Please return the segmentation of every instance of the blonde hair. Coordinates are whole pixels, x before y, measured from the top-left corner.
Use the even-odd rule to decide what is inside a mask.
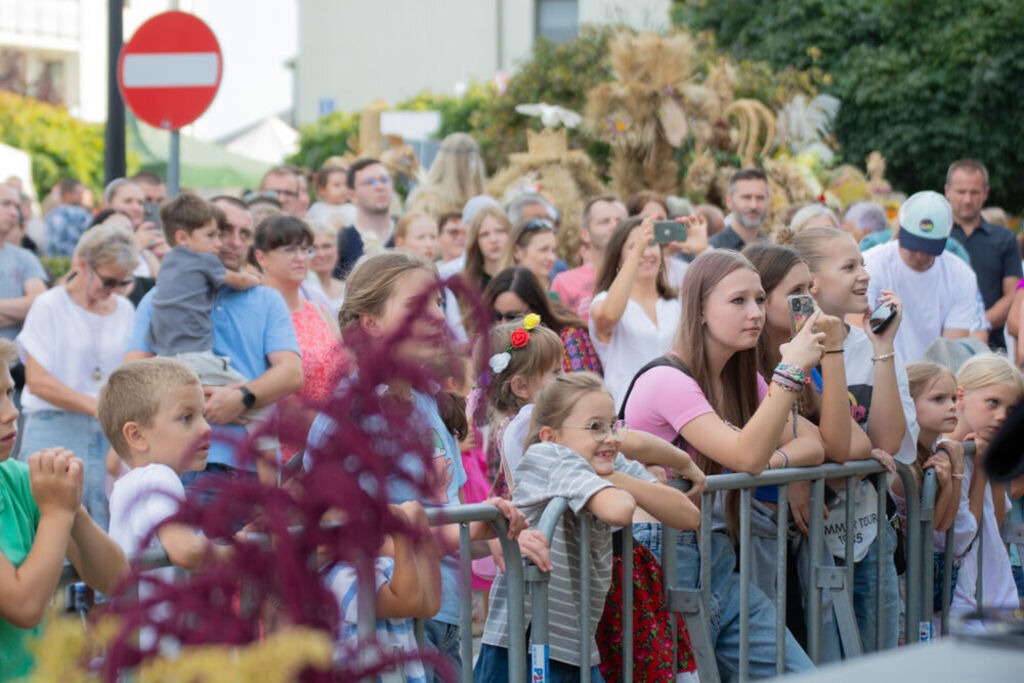
[[[940,364],[926,361],[919,361],[906,365],[906,371],[910,396],[915,400],[920,397],[930,384],[937,378],[945,374],[956,381],[953,372],[946,367]]]
[[[494,375],[488,387],[487,397],[490,408],[497,413],[506,415],[517,411],[529,401],[516,396],[512,389],[512,381],[517,375],[529,381],[555,368],[561,368],[563,353],[561,338],[547,326],[539,325],[529,332],[529,338],[526,346],[509,351],[510,359],[508,364],[501,372]],[[486,344],[480,344],[477,349],[487,349],[487,357],[478,359],[481,367],[486,367],[490,357],[506,351],[511,344],[512,334],[523,326],[522,319],[493,327],[490,331]]]
[[[125,423],[135,422],[145,427],[149,427],[160,409],[162,399],[169,390],[182,386],[199,385],[200,381],[197,375],[183,363],[167,358],[156,357],[133,361],[123,365],[112,373],[99,392],[97,416],[105,436],[119,457],[126,461],[132,452],[122,432]]]
[[[423,219],[428,220],[433,223],[438,230],[437,222],[435,218],[423,212],[412,211],[405,214],[397,221],[393,234],[396,244],[399,239],[406,240],[409,228],[413,222]]]
[[[420,195],[436,194],[450,207],[462,207],[470,198],[484,193],[486,182],[485,168],[478,144],[468,133],[451,133],[444,138],[424,182],[419,191],[410,198],[410,206],[415,207]]]
[[[840,228],[839,220],[835,213],[825,205],[818,203],[812,203],[799,209],[791,218],[788,225],[789,229],[794,233],[798,233],[802,231],[805,225],[813,219],[820,216],[825,216],[829,218],[832,223],[831,227]]]
[[[1002,355],[993,353],[988,353],[972,357],[961,367],[956,376],[956,385],[968,392],[974,391],[991,385],[1004,384],[1016,389],[1018,401],[1024,393],[1024,381],[1020,372],[1009,359]]]
[[[89,229],[82,234],[74,250],[76,258],[83,259],[94,268],[107,265],[114,265],[124,268],[134,268],[137,262],[137,253],[134,239],[131,233],[123,227],[103,224]]]
[[[8,364],[15,362],[18,358],[18,352],[16,344],[12,341],[4,338],[0,338],[0,360]]]
[[[826,250],[827,245],[839,238],[853,239],[848,233],[836,227],[819,226],[797,231],[790,228],[783,228],[775,233],[774,239],[776,243],[792,247],[798,252],[812,273],[818,271],[828,257]]]
[[[381,316],[400,279],[408,272],[419,269],[436,273],[434,266],[418,255],[402,251],[388,251],[362,257],[357,263],[347,278],[344,300],[338,315],[339,324],[343,333],[350,331],[357,326],[361,315]]]
[[[611,397],[601,378],[589,372],[574,372],[559,376],[541,392],[537,398],[531,417],[529,435],[526,441],[527,447],[540,441],[539,433],[542,427],[558,428],[562,426],[565,420],[571,413],[576,404],[585,395],[596,392],[603,392]]]

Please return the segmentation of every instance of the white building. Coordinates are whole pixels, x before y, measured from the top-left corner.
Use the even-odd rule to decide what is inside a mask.
[[[500,72],[513,72],[517,63],[528,57],[539,35],[559,43],[573,38],[582,24],[624,23],[638,29],[664,30],[669,24],[669,0],[377,0],[299,0],[299,54],[296,65],[295,122],[309,124],[330,111],[356,111],[378,99],[392,104],[426,90],[450,94],[457,83],[473,80],[487,82]]]

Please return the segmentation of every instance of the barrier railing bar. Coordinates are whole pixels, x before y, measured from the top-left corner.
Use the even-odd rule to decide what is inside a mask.
[[[924,472],[920,510],[920,539],[922,560],[920,590],[921,596],[919,622],[919,640],[931,640],[931,627],[934,609],[933,603],[934,585],[934,534],[935,504],[937,489],[937,480],[934,468],[930,468]]]
[[[788,485],[780,485],[778,489],[777,500],[776,545],[776,610],[775,643],[776,673],[781,676],[785,670],[785,646],[788,561],[788,534],[789,530],[788,499]]]
[[[982,558],[984,557],[984,532],[985,516],[983,511],[978,524],[977,541],[977,556],[979,564],[979,570],[977,573],[975,603],[979,610],[984,607],[983,596],[983,571],[980,571]],[[982,509],[984,512],[984,505]]]
[[[471,553],[470,530],[467,522],[459,522],[460,572],[461,576],[460,585],[460,647],[462,680],[467,681],[472,680],[473,648],[472,617],[471,570]]]
[[[807,607],[808,656],[816,666],[821,662],[822,634],[822,589],[818,578],[823,549],[823,523],[824,477],[813,481],[810,487],[809,504],[809,529],[808,544],[810,559],[810,594]]]
[[[676,670],[678,658],[678,630],[680,626],[678,622],[677,613],[671,609],[670,592],[676,588],[677,566],[677,557],[678,531],[667,525],[661,525],[662,537],[661,541],[662,557],[661,556],[663,574],[665,599],[670,608],[669,614],[670,634],[672,645],[671,667],[673,672]]]
[[[945,544],[943,581],[942,594],[941,635],[948,636],[949,618],[949,614],[952,596],[952,580],[953,564],[955,552],[954,545],[954,541],[955,523],[946,531]]]
[[[698,539],[699,553],[701,559],[700,568],[699,586],[702,596],[703,604],[706,608],[710,604],[711,586],[711,534],[713,499],[711,492],[706,488],[701,497],[701,514],[699,535]]]
[[[853,547],[855,535],[854,522],[854,512],[856,505],[856,496],[858,489],[858,479],[854,476],[848,476],[845,481],[846,489],[846,498],[844,526],[845,530],[844,548],[845,554],[844,565],[844,575],[845,587],[852,600],[854,595],[855,567]],[[882,528],[879,524],[878,529],[880,537]]]
[[[896,467],[904,492],[904,498],[907,502],[906,507],[907,516],[906,563],[906,577],[921,577],[921,542],[916,536],[921,531],[920,516],[920,491],[912,470],[905,463],[897,462]],[[908,580],[905,603],[905,642],[909,644],[917,641],[914,631],[920,614],[920,584],[914,585]]]
[[[767,470],[756,476],[746,473],[734,472],[707,476],[705,493],[734,489],[752,488],[820,479],[826,479],[850,476],[864,476],[884,472],[884,466],[873,460],[861,460],[841,464],[829,463],[812,467],[796,467]]]
[[[363,558],[356,563],[357,591],[357,632],[359,640],[365,642],[376,638],[375,589],[374,562],[368,558]],[[375,652],[367,648],[361,648],[358,659],[360,663],[365,667],[375,664],[377,656]],[[359,680],[372,682],[374,677],[365,677]]]
[[[591,640],[589,636],[590,630],[590,599],[592,590],[591,581],[592,568],[590,562],[591,552],[590,531],[592,518],[588,512],[577,516],[579,536],[581,567],[580,575],[581,591],[580,630],[581,634],[580,653],[581,657],[580,676],[581,683],[591,683]],[[627,618],[624,613],[623,619]]]
[[[623,656],[622,667],[624,683],[632,683],[633,677],[633,547],[632,525],[628,525],[622,529],[622,622]]]
[[[752,490],[748,488],[741,491],[740,498],[740,516],[739,520],[740,528],[740,552],[739,556],[740,572],[739,597],[740,602],[739,645],[739,681],[745,681],[749,680],[749,605],[751,562],[751,512]]]
[[[885,587],[886,564],[884,548],[884,535],[885,529],[883,525],[888,524],[887,516],[888,476],[884,469],[874,475],[874,482],[877,492],[877,508],[876,512],[878,521],[879,550],[876,554],[876,579],[875,584],[878,588],[876,592],[876,615],[883,615],[885,608]],[[875,650],[879,652],[883,650],[886,641],[885,626],[885,620],[879,617],[876,621],[876,637]]]

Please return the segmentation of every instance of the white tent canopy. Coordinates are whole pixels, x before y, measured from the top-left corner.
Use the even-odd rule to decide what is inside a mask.
[[[270,164],[279,164],[298,150],[299,132],[277,116],[269,116],[237,132],[221,138],[218,143],[235,153]]]
[[[35,198],[35,190],[33,184],[31,169],[31,158],[28,153],[0,142],[0,183],[13,176],[20,179],[25,193]]]

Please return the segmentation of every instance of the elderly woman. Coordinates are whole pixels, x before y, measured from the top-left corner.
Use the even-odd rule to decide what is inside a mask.
[[[83,461],[85,468],[83,502],[93,519],[106,530],[108,523],[107,503],[104,491],[106,454],[109,448],[96,417],[98,390],[110,373],[121,364],[134,320],[134,308],[122,294],[133,283],[132,272],[138,259],[133,237],[125,228],[102,224],[83,234],[76,248],[72,274],[65,284],[43,293],[34,301],[16,341],[20,357],[26,368],[26,385],[22,395],[24,423],[19,457],[23,458],[44,448],[61,446],[70,450]]]

